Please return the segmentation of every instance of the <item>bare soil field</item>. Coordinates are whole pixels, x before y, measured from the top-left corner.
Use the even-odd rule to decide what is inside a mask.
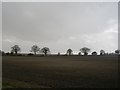
[[[3,77],[2,75],[3,80],[2,82],[3,88],[117,88],[118,86],[118,57],[116,56],[52,56],[42,57],[24,56],[3,56],[2,59],[2,70]]]

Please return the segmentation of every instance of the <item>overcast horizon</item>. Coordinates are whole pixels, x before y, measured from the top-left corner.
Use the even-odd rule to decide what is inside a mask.
[[[21,47],[21,51],[24,52],[30,52],[30,50],[33,45],[37,45],[41,48],[45,47],[49,47],[52,54],[53,53],[66,53],[67,49],[71,48],[73,51],[73,53],[78,53],[81,47],[87,47],[91,49],[91,51],[95,51],[99,52],[102,49],[109,53],[114,52],[117,48],[118,50],[118,3],[116,2],[3,2],[2,5],[2,50],[6,52],[10,51],[12,46],[14,45],[18,45]]]

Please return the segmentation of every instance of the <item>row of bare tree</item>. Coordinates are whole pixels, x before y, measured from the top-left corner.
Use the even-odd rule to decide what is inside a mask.
[[[49,52],[50,54],[50,49],[48,47],[44,47],[41,49],[36,45],[34,45],[32,46],[30,51],[35,53],[33,54],[35,55],[39,52],[44,53],[44,54],[46,57]],[[13,54],[17,55],[19,51],[21,51],[20,47],[18,46],[20,45],[13,45],[15,46],[11,47],[11,54]],[[81,48],[79,53],[78,54],[78,55],[82,55],[81,53],[85,54],[84,55],[88,55],[89,51],[90,53],[90,48],[84,47],[82,48]],[[73,50],[72,49],[68,49],[66,55],[73,55]],[[100,55],[105,55],[106,54],[104,50],[100,50]],[[118,54],[120,53],[120,50],[115,50],[115,53]],[[91,55],[97,55],[97,52],[95,51],[91,53],[93,54]],[[58,55],[60,55],[60,52],[58,52]]]
[[[45,47],[40,50],[40,48],[36,45],[34,45],[32,46],[30,51],[33,52],[34,52],[35,56],[38,52],[41,52],[45,54],[46,56],[50,51],[51,50],[47,47]],[[11,47],[11,50],[12,48],[11,53],[15,54],[13,53],[17,54],[20,50],[21,51],[20,47],[18,45],[13,45],[15,46]]]

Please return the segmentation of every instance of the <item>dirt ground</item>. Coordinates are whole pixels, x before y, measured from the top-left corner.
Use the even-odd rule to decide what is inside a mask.
[[[24,56],[3,56],[2,61],[2,78],[3,88],[117,88],[118,86],[118,57],[116,56],[52,56],[42,57]]]

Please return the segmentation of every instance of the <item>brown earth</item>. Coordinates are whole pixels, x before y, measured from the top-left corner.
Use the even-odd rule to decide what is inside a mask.
[[[3,88],[117,88],[118,86],[118,57],[116,56],[52,56],[42,57],[22,56],[3,56],[2,60],[3,84]]]

